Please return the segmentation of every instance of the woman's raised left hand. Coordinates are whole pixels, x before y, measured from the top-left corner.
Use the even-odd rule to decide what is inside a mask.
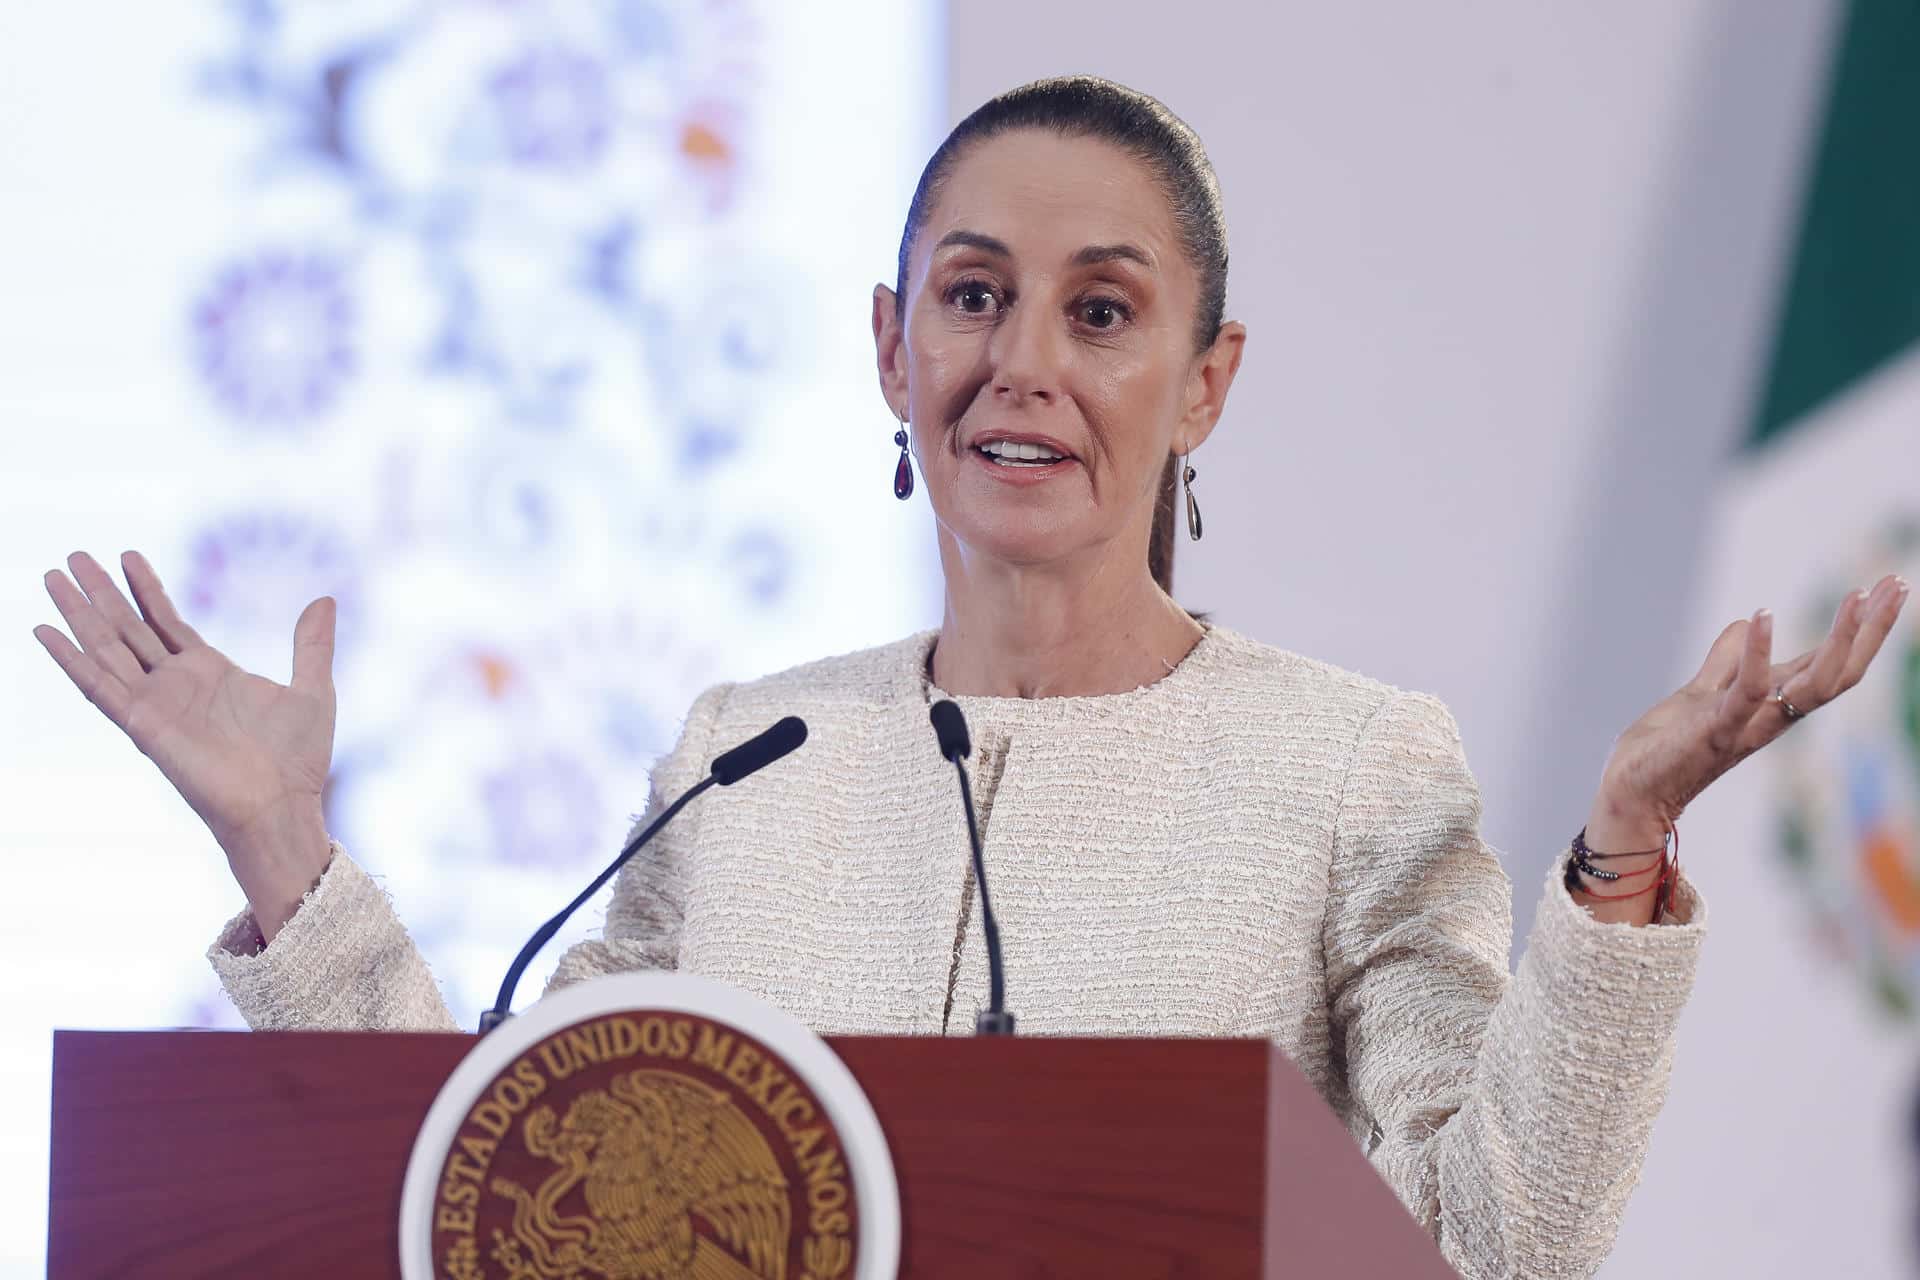
[[[1596,851],[1645,849],[1661,844],[1666,827],[1713,781],[1785,732],[1794,722],[1773,695],[1777,689],[1799,714],[1810,714],[1858,684],[1890,632],[1906,600],[1909,584],[1890,574],[1871,589],[1854,591],[1841,604],[1829,634],[1813,649],[1781,664],[1771,662],[1773,618],[1767,609],[1727,626],[1715,641],[1698,673],[1685,685],[1653,707],[1619,735],[1606,764],[1587,830],[1587,844]],[[1641,898],[1633,910],[1605,903],[1605,917],[1650,916],[1649,899]]]

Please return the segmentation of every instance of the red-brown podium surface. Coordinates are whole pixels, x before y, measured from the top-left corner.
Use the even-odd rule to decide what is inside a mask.
[[[828,1037],[869,1096],[893,1151],[903,1211],[902,1275],[919,1280],[1062,1277],[1287,1277],[1302,1280],[1445,1280],[1455,1275],[1291,1062],[1263,1041]],[[398,1275],[398,1198],[416,1132],[442,1083],[475,1041],[470,1035],[428,1034],[59,1031],[54,1046],[48,1273],[69,1276],[377,1277]]]

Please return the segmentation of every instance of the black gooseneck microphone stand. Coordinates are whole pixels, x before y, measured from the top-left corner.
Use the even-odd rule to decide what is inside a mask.
[[[1015,1028],[1015,1016],[1004,1008],[1004,980],[1002,952],[997,923],[992,911],[969,779],[964,762],[971,749],[970,738],[964,718],[958,706],[950,700],[941,700],[931,707],[930,716],[943,756],[956,766],[967,822],[975,881],[978,890],[990,977],[989,1007],[977,1014],[976,1033],[983,1035],[1013,1035]]]
[[[479,1031],[484,1036],[507,1019],[516,986],[528,964],[579,907],[583,905],[689,803],[713,785],[730,786],[798,748],[807,739],[807,726],[799,717],[787,716],[766,730],[713,760],[709,775],[682,794],[629,843],[616,858],[588,887],[539,929],[515,957],[501,985],[495,1004],[480,1018]]]

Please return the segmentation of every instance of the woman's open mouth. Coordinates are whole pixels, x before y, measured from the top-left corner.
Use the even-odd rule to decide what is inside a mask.
[[[976,451],[998,465],[1020,468],[1032,468],[1043,467],[1059,461],[1069,460],[1065,455],[1046,445],[1005,441],[993,441],[974,447]]]
[[[970,447],[968,451],[989,471],[1001,480],[1037,482],[1061,474],[1076,463],[1075,459],[1051,445],[1028,441],[990,440]]]

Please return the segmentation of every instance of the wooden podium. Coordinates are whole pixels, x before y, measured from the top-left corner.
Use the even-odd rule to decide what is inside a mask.
[[[869,1096],[894,1154],[905,1230],[901,1275],[919,1280],[1063,1277],[1285,1277],[1312,1280],[1446,1280],[1455,1274],[1290,1061],[1263,1041],[827,1037]],[[456,1034],[59,1031],[55,1034],[48,1260],[50,1276],[397,1276],[399,1193],[416,1132],[441,1085],[475,1040]]]

